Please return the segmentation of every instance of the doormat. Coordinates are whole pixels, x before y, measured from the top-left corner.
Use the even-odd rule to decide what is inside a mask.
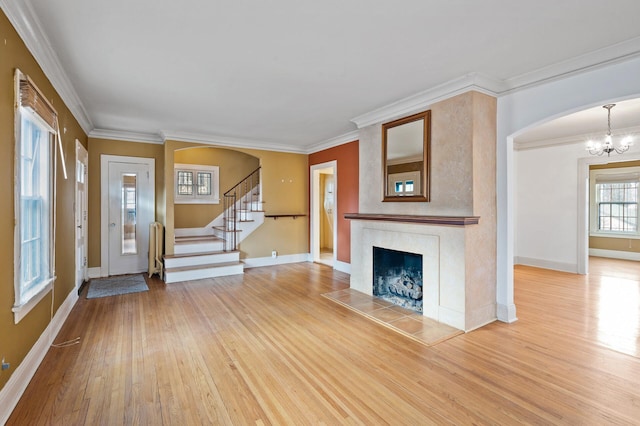
[[[87,299],[97,298],[117,295],[148,291],[149,289],[145,281],[143,274],[136,274],[134,275],[127,275],[108,277],[109,278],[92,279],[89,284],[89,289],[87,295]]]

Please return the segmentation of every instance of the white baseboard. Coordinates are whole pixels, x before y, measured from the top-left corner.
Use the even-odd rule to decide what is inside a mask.
[[[578,273],[578,269],[577,264],[573,263],[568,263],[552,261],[549,260],[532,258],[520,256],[516,256],[514,259],[514,264],[519,265],[523,265],[565,272],[574,273]]]
[[[592,256],[610,258],[626,260],[640,261],[640,253],[634,252],[621,251],[613,250],[595,249],[589,248],[589,255]]]
[[[344,273],[351,274],[351,264],[346,262],[336,261],[334,264],[334,269]]]
[[[20,364],[13,373],[6,384],[0,392],[0,424],[5,424],[45,356],[50,346],[57,335],[72,309],[78,299],[77,291],[72,290],[67,297],[54,316],[52,320]],[[8,363],[12,360],[6,360]]]
[[[282,264],[308,262],[308,253],[301,253],[301,254],[287,255],[280,255],[275,258],[271,257],[254,258],[250,258],[242,259],[242,261],[245,265],[246,268],[260,267],[265,266],[270,266]]]
[[[89,279],[96,278],[100,278],[101,276],[101,268],[99,267],[95,267],[91,268],[88,268],[87,271],[87,275]]]
[[[516,308],[515,304],[506,305],[498,303],[497,306],[497,320],[508,323],[512,323],[518,320],[516,316]]]

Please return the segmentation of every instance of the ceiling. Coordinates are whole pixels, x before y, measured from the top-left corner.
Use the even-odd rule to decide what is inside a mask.
[[[0,4],[20,33],[35,34],[38,42],[28,45],[45,70],[54,70],[51,81],[66,92],[67,102],[85,130],[93,135],[108,134],[137,135],[140,140],[178,139],[223,141],[232,144],[309,153],[329,142],[354,137],[360,117],[412,96],[445,87],[453,91],[472,76],[474,82],[483,81],[488,93],[499,94],[602,62],[640,53],[639,0],[594,1],[590,0],[547,0],[516,2],[509,0],[406,0],[399,3],[379,0],[274,0],[270,1],[122,0],[0,0]]]
[[[607,112],[601,105],[590,108],[560,117],[536,126],[517,136],[514,140],[514,147],[519,148],[534,148],[552,145],[576,143],[585,143],[589,140],[599,141],[604,139],[607,132],[608,121]],[[617,101],[611,111],[611,125],[612,135],[621,137],[628,135],[633,136],[637,144],[640,133],[640,98],[621,101]]]

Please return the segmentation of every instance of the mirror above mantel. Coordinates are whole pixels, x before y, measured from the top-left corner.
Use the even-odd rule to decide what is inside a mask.
[[[429,180],[430,142],[430,110],[386,123],[382,125],[382,160],[384,180],[383,187],[383,202],[424,202],[429,201]]]

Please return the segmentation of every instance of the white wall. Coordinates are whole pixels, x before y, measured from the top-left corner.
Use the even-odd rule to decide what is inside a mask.
[[[515,263],[577,273],[577,250],[578,158],[585,155],[583,144],[573,144],[518,151],[514,152],[514,169],[516,186],[514,204],[515,221],[514,240]]]
[[[497,261],[498,279],[497,289],[498,319],[508,322],[517,320],[514,302],[513,272],[515,224],[515,167],[513,144],[513,137],[534,126],[567,114],[607,103],[640,96],[640,58],[636,57],[623,62],[618,62],[511,93],[498,98],[497,131],[497,191],[498,213],[498,257]]]

